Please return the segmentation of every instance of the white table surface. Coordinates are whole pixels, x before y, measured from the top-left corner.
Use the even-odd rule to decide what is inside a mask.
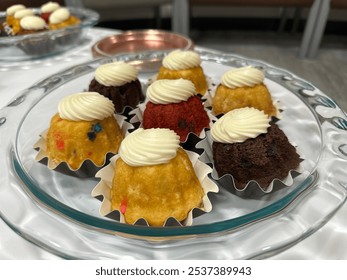
[[[84,62],[92,58],[90,49],[94,42],[111,34],[119,33],[119,31],[107,29],[95,28],[88,33],[88,40],[83,46],[53,58],[41,60],[34,63],[30,62],[14,63],[0,62],[0,108],[6,106],[13,97],[36,82],[46,77],[67,67]],[[347,260],[347,205],[344,205],[327,224],[307,238],[294,246],[270,258],[272,259],[306,259],[315,260],[342,259]],[[60,259],[60,258],[46,251],[27,241],[13,231],[0,219],[0,259]]]

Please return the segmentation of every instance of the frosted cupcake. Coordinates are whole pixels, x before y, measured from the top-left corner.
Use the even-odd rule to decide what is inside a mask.
[[[222,77],[221,82],[218,86],[212,101],[212,108],[215,115],[224,114],[234,109],[245,107],[253,107],[264,112],[269,116],[277,116],[277,108],[274,106],[271,95],[264,83],[264,73],[260,70],[250,66],[234,69],[233,69],[225,73]]]
[[[38,161],[47,156],[48,160],[48,167],[53,170],[63,162],[73,171],[79,170],[84,162],[88,160],[98,167],[104,166],[107,153],[116,154],[123,139],[124,133],[121,129],[123,126],[121,120],[116,120],[114,116],[114,106],[110,100],[95,92],[83,92],[67,96],[61,100],[58,107],[58,111],[51,120],[49,129],[43,134],[41,140],[34,146],[40,148],[40,151],[36,158]]]
[[[40,9],[40,15],[48,24],[49,22],[49,16],[56,10],[60,8],[60,4],[56,2],[48,2],[44,4],[43,4]]]
[[[208,88],[207,81],[203,70],[201,66],[201,60],[199,54],[193,51],[174,50],[165,57],[162,62],[162,66],[159,70],[157,77],[157,79],[177,79],[181,78],[189,80],[193,82],[197,93],[204,95]]]
[[[14,14],[14,18],[12,28],[12,35],[15,35],[20,32],[21,28],[20,23],[21,19],[27,16],[34,16],[34,14],[33,10],[29,9],[21,9]]]
[[[48,53],[52,52],[55,48],[55,42],[48,37],[50,36],[34,36],[36,34],[38,34],[48,30],[45,21],[41,17],[37,16],[26,16],[20,20],[20,29],[16,35],[33,35],[33,36],[27,36],[20,41],[18,46],[27,54],[37,56],[35,55],[40,55],[43,53]]]
[[[105,174],[110,173],[106,167],[95,175],[102,179],[93,191],[93,196],[103,193],[109,209],[105,212],[117,210],[121,215],[121,221],[132,225],[143,218],[151,226],[164,226],[168,219],[172,218],[185,224],[188,216],[191,224],[192,216],[192,210],[196,208],[206,212],[211,211],[212,207],[206,194],[211,191],[216,193],[219,189],[207,176],[209,167],[197,161],[197,155],[180,148],[178,135],[170,129],[150,129],[146,130],[139,128],[127,136],[123,141],[119,150],[119,154],[111,160],[112,165],[107,168],[112,170],[112,178],[103,178]],[[195,168],[201,169],[198,177]]]
[[[143,113],[142,127],[147,128],[168,128],[175,131],[180,137],[181,142],[185,141],[189,133],[200,134],[204,128],[208,128],[210,125],[210,119],[206,111],[200,98],[196,95],[196,91],[193,83],[189,80],[182,79],[172,80],[163,79],[165,80],[158,80],[148,87],[146,95],[147,97],[147,101]]]
[[[62,7],[53,11],[49,16],[48,25],[50,30],[54,30],[64,28],[71,26],[76,25],[80,23],[80,19],[72,15],[68,9],[64,7]]]
[[[33,34],[41,32],[48,30],[45,22],[41,17],[35,16],[24,16],[20,21],[20,30],[16,33],[19,35]]]
[[[13,25],[14,19],[14,15],[17,11],[27,8],[24,5],[20,4],[16,4],[11,6],[6,9],[6,22],[7,26],[12,27]]]
[[[144,100],[141,83],[138,78],[138,70],[133,66],[122,61],[115,62],[104,64],[100,66],[96,69],[94,79],[90,82],[89,91],[95,91],[112,100],[116,112],[120,113],[124,111],[125,106],[129,106],[135,108],[139,102]]]
[[[270,122],[270,118],[263,112],[256,109],[248,108],[235,109],[222,116],[219,120],[215,122],[211,130],[213,159],[214,165],[219,177],[228,174],[232,175],[236,188],[242,189],[251,181],[255,181],[265,190],[274,179],[281,180],[288,176],[289,172],[296,169],[299,165],[300,159],[294,146],[289,143],[288,139],[282,130],[274,123]]]

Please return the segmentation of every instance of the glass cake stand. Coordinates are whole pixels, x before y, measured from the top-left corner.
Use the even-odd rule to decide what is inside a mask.
[[[278,124],[296,147],[302,159],[301,167],[303,171],[295,178],[292,185],[262,196],[252,197],[239,197],[221,187],[219,193],[209,196],[213,206],[212,211],[194,219],[193,226],[152,227],[122,224],[117,221],[99,214],[100,201],[91,196],[91,192],[98,181],[94,178],[77,178],[50,170],[45,165],[34,161],[36,152],[33,147],[41,132],[48,128],[50,119],[57,110],[57,104],[63,96],[86,90],[97,66],[114,60],[126,60],[140,69],[139,77],[145,90],[147,82],[158,69],[148,70],[145,66],[164,57],[167,52],[124,54],[110,58],[102,58],[69,68],[37,83],[22,92],[6,107],[0,111],[0,131],[1,143],[0,150],[2,175],[0,179],[0,217],[14,230],[26,239],[61,257],[69,259],[238,259],[264,258],[273,255],[302,240],[325,224],[344,203],[347,196],[347,177],[345,171],[347,167],[347,117],[335,102],[310,83],[285,70],[263,62],[231,54],[222,54],[218,52],[197,48],[202,58],[202,66],[213,85],[218,84],[223,73],[231,68],[252,65],[263,70],[266,76],[265,83],[282,111]]]

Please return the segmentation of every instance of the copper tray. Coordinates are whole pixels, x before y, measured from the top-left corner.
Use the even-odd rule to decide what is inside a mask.
[[[130,30],[122,33],[109,36],[98,41],[92,47],[92,51],[93,57],[103,57],[101,56],[110,57],[125,53],[142,53],[162,51],[170,51],[174,49],[179,49],[190,50],[194,49],[194,42],[189,38],[179,34],[167,31],[150,29],[148,30]],[[143,71],[154,69],[157,69],[159,64],[161,63],[162,58],[158,58],[154,56],[149,60],[138,62],[134,61],[132,64],[138,67]]]

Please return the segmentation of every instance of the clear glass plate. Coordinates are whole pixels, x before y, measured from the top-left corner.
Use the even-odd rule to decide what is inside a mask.
[[[34,160],[36,152],[32,147],[41,132],[48,128],[50,119],[56,111],[58,102],[63,96],[86,90],[97,66],[111,61],[111,58],[103,58],[78,65],[56,74],[36,84],[24,91],[6,107],[0,111],[0,129],[1,143],[0,150],[2,175],[0,179],[0,214],[7,224],[26,239],[64,258],[93,259],[203,259],[242,259],[267,257],[287,248],[303,239],[326,223],[345,201],[347,196],[347,177],[345,171],[347,167],[347,122],[345,113],[327,96],[308,82],[283,69],[278,68],[261,61],[252,60],[232,54],[225,54],[197,48],[201,56],[205,73],[217,85],[223,73],[233,67],[252,65],[263,69],[266,74],[266,83],[274,99],[279,100],[283,115],[278,124],[292,142],[296,143],[298,151],[303,159],[302,166],[305,171],[294,179],[294,185],[257,198],[241,198],[221,189],[219,193],[210,196],[213,206],[213,211],[194,219],[193,226],[158,228],[121,224],[114,220],[100,216],[99,209],[101,202],[91,196],[91,191],[97,183],[96,179],[82,179],[68,176],[51,170]],[[126,54],[115,56],[112,60],[126,60],[140,68],[140,79],[145,88],[148,80],[155,72],[148,72],[146,64],[163,57],[165,52]]]
[[[78,46],[85,35],[87,29],[94,26],[99,21],[99,14],[92,10],[87,9],[70,7],[69,9],[72,15],[77,17],[82,21],[77,25],[71,26],[61,29],[42,32],[35,34],[22,35],[5,37],[0,37],[0,61],[20,61],[36,59],[50,56],[58,54]],[[6,12],[0,12],[0,25],[6,20]],[[39,9],[34,9],[35,14],[39,14]]]

